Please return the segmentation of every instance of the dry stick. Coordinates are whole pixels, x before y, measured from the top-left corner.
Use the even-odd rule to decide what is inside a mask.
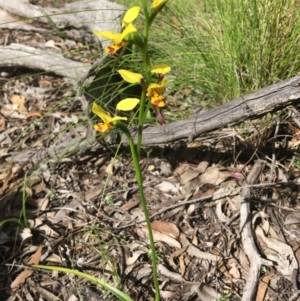
[[[260,160],[257,160],[253,167],[251,171],[248,175],[246,181],[243,186],[242,195],[242,200],[240,210],[240,222],[241,234],[244,251],[248,257],[251,264],[248,275],[248,278],[241,301],[251,301],[255,299],[256,295],[256,289],[258,282],[260,273],[260,269],[262,265],[268,266],[272,266],[274,264],[272,262],[262,258],[259,253],[255,244],[252,232],[252,221],[250,209],[251,188],[246,186],[249,185],[254,184],[257,180],[264,167],[264,162]]]
[[[276,141],[278,134],[280,123],[279,119],[276,123],[276,127],[274,135],[272,140],[272,162],[270,170],[269,179],[269,183],[272,183],[272,180],[274,172],[275,167],[276,155]]]

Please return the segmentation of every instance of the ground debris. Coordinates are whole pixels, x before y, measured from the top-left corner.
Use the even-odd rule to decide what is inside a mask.
[[[39,74],[27,68],[7,68],[0,75],[1,94],[0,117],[0,186],[0,289],[6,294],[0,295],[0,300],[35,300],[37,295],[43,300],[114,300],[108,293],[82,279],[61,273],[30,269],[24,264],[35,263],[67,267],[83,271],[103,279],[115,287],[121,286],[134,300],[150,300],[153,296],[151,263],[149,257],[148,237],[129,150],[124,144],[118,152],[90,134],[90,121],[84,106],[89,106],[74,93],[75,85],[57,74]],[[293,112],[288,123],[272,119],[260,128],[259,120],[246,121],[246,129],[228,128],[208,134],[192,142],[153,147],[141,156],[145,193],[152,224],[159,262],[159,279],[163,298],[171,300],[215,300],[221,295],[235,301],[246,297],[245,290],[255,258],[249,255],[240,222],[246,220],[248,229],[246,239],[256,246],[261,263],[272,262],[259,267],[255,280],[259,285],[252,291],[258,300],[287,300],[297,293],[300,255],[300,220],[299,193],[300,166],[297,151],[299,144],[299,129],[295,108],[288,108]],[[32,47],[44,47],[60,55],[69,54],[68,58],[89,65],[96,60],[89,52],[98,53],[98,48],[90,45],[90,35],[83,41],[55,35],[46,27],[38,31],[31,29],[25,34],[18,28],[0,28],[7,40],[0,38],[1,46],[17,42]],[[255,184],[247,182],[247,177],[254,169],[256,156],[264,163]],[[244,188],[249,192],[246,216],[241,208],[245,200]],[[44,6],[54,1],[47,0]],[[75,49],[81,56],[73,54]]]

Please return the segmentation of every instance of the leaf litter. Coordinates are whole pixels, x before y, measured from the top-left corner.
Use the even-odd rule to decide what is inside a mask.
[[[122,148],[115,160],[115,150],[97,143],[78,154],[73,154],[70,145],[75,141],[86,138],[88,119],[81,104],[71,93],[74,86],[64,79],[51,75],[35,75],[33,70],[9,70],[0,91],[4,96],[0,109],[0,151],[2,160],[0,164],[1,197],[0,202],[0,245],[1,253],[0,288],[7,293],[0,300],[15,300],[18,296],[24,300],[33,300],[38,293],[41,300],[74,300],[79,299],[114,300],[98,287],[93,287],[84,280],[61,274],[29,269],[25,264],[41,263],[49,265],[60,265],[83,270],[92,275],[99,276],[114,286],[122,285],[125,291],[135,300],[150,300],[153,296],[148,238],[141,207],[131,159],[127,148]],[[261,140],[256,131],[247,139],[239,139],[240,134],[231,129],[228,138],[219,138],[222,133],[215,132],[209,137],[202,137],[200,143],[154,147],[150,156],[141,158],[145,162],[143,171],[144,187],[152,222],[159,261],[158,269],[162,297],[166,300],[215,300],[229,291],[231,300],[241,300],[251,264],[245,253],[241,241],[239,219],[241,186],[254,163],[252,156],[257,153],[269,163],[261,174],[258,184],[252,187],[250,222],[253,230],[252,234],[262,256],[274,262],[274,267],[265,267],[260,272],[256,300],[288,300],[297,290],[300,255],[300,221],[298,204],[299,186],[299,171],[296,153],[299,129],[296,123],[292,121],[281,126],[282,137],[293,134],[284,150],[280,145],[281,138],[277,136],[276,159],[270,161],[272,140]],[[60,38],[42,42],[57,51],[77,46]],[[62,152],[38,161],[39,152],[63,144]],[[21,33],[13,32],[10,36],[12,40]],[[275,123],[267,129],[270,136]],[[31,151],[29,158],[24,156],[24,151]]]

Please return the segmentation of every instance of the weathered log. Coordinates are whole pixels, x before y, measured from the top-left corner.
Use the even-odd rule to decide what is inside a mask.
[[[27,0],[14,0],[8,1],[4,0],[0,0],[0,9],[15,15],[4,14],[0,20],[0,28],[6,28],[26,30],[36,32],[49,32],[51,31],[29,24],[33,20],[45,23],[50,23],[50,29],[54,30],[56,28],[63,29],[64,34],[68,37],[77,40],[89,36],[96,42],[100,39],[102,47],[106,47],[111,41],[103,38],[98,38],[91,33],[94,28],[100,31],[120,31],[121,27],[120,21],[120,17],[125,10],[125,6],[105,0],[89,0],[66,4],[61,8],[43,8],[37,5],[33,5]],[[0,47],[0,67],[4,67],[19,66],[51,72],[70,79],[75,83],[79,81],[89,73],[90,65],[74,61],[63,57],[63,55],[42,49],[38,49],[20,44],[11,44],[9,45]],[[98,57],[100,61],[105,58],[105,54]]]
[[[32,47],[20,44],[11,44],[7,46],[0,47],[0,67],[25,67],[33,69],[37,69],[42,70],[48,72],[52,72],[56,74],[70,79],[76,82],[85,75],[89,71],[90,67],[85,64],[68,59],[63,57],[63,55],[44,50],[37,49]]]
[[[272,112],[277,111],[291,104],[296,104],[300,102],[300,75],[288,80],[275,84],[234,100],[228,103],[207,111],[202,111],[198,114],[194,115],[187,119],[177,121],[161,126],[145,127],[143,134],[143,146],[158,145],[163,145],[180,140],[193,138],[218,129],[241,123],[248,119],[256,118],[268,112]],[[18,163],[22,163],[30,161],[35,164],[37,164],[45,159],[55,161],[59,159],[61,153],[66,153],[67,148],[69,155],[77,153],[83,149],[93,146],[95,141],[92,137],[81,137],[76,140],[66,137],[63,143],[52,147],[48,149],[38,150],[32,149],[18,154],[12,158],[8,159]],[[132,134],[136,139],[137,135],[137,130],[132,130]],[[126,140],[122,141],[126,144]]]
[[[22,17],[22,21],[25,18],[29,20],[35,20],[49,24],[49,18],[51,18],[51,22],[58,28],[63,29],[61,28],[71,27],[80,29],[84,28],[102,30],[119,30],[120,28],[118,17],[125,11],[125,6],[105,0],[88,0],[65,4],[62,8],[44,8],[40,6],[31,4],[28,0],[9,0],[11,1],[4,0],[0,0],[0,7],[11,14]]]
[[[254,92],[207,111],[203,111],[184,120],[179,120],[162,126],[148,127],[144,129],[143,136],[143,145],[165,144],[184,139],[194,138],[204,134],[221,128],[228,127],[244,122],[245,120],[257,118],[265,113],[277,111],[291,104],[296,104],[300,102],[300,75]],[[136,140],[137,132],[136,130],[131,133]]]

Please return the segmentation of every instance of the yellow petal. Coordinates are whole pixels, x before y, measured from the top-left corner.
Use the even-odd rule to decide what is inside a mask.
[[[137,30],[132,23],[129,23],[129,24],[121,34],[119,38],[119,40],[115,40],[116,43],[118,43],[122,41],[130,34],[134,32],[137,32]]]
[[[151,71],[151,73],[164,74],[168,73],[171,69],[172,68],[165,64],[158,64],[160,65],[156,65],[152,66]]]
[[[130,111],[134,109],[140,101],[140,99],[136,98],[127,98],[121,101],[117,104],[116,109],[122,111]]]
[[[122,34],[120,33],[115,32],[111,31],[101,31],[93,30],[93,32],[96,36],[106,38],[112,40],[116,41],[115,42],[120,40]]]
[[[109,45],[109,46],[105,48],[105,52],[110,55],[114,55],[116,52],[127,44],[126,42],[121,42],[117,44],[114,44],[116,43]]]
[[[127,120],[127,117],[124,117],[116,116],[112,118],[111,118],[110,122],[115,123],[117,122],[115,121],[123,120]]]
[[[153,106],[161,108],[166,106],[165,102],[163,100],[157,101],[152,101],[151,99],[151,103]]]
[[[140,11],[141,7],[137,6],[135,6],[133,7],[128,10],[127,11],[124,16],[122,23],[122,27],[123,27],[134,21],[137,17]]]
[[[103,133],[113,128],[113,126],[111,124],[107,123],[99,123],[94,125],[94,129],[98,132]]]
[[[154,92],[151,98],[151,104],[156,107],[164,107],[166,106],[165,103],[164,97],[162,95],[155,93]]]
[[[141,74],[128,71],[128,70],[121,69],[117,71],[126,82],[134,84],[135,83],[140,83],[143,77]]]
[[[110,122],[111,122],[111,118],[112,119],[109,112],[107,112],[104,110],[94,102],[92,108],[92,112],[101,118],[105,123]]]
[[[151,6],[151,9],[153,9],[160,6],[161,5],[167,2],[169,0],[154,0]]]
[[[165,89],[163,85],[155,84],[156,83],[152,83],[148,86],[147,91],[147,96],[149,96],[153,93],[151,92],[154,91],[159,94],[163,94],[165,91]]]

